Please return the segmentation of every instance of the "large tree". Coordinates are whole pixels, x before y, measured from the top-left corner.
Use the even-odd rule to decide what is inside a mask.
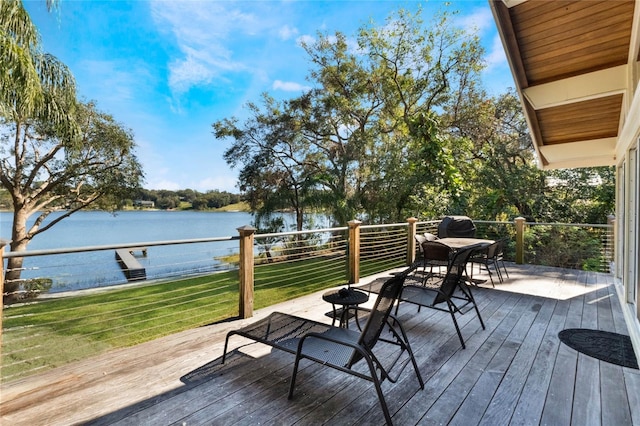
[[[12,252],[23,251],[35,236],[47,230],[75,212],[93,204],[113,209],[121,199],[128,198],[133,190],[141,184],[142,171],[133,151],[135,146],[131,132],[125,129],[110,116],[97,110],[92,104],[78,104],[74,115],[80,131],[70,138],[67,131],[53,124],[25,119],[13,122],[3,121],[1,126],[0,153],[0,183],[10,193],[13,206],[13,221],[10,247]],[[19,283],[22,258],[9,258],[5,280],[5,292],[15,291]],[[64,211],[53,219],[47,219],[53,211]],[[37,218],[28,225],[28,219],[34,214]]]
[[[488,97],[483,91],[473,91],[454,108],[447,108],[445,116],[451,137],[457,144],[450,146],[459,162],[464,179],[464,197],[453,210],[457,213],[464,213],[476,218],[493,219],[501,219],[523,216],[529,219],[540,218],[546,208],[546,185],[545,172],[537,168],[535,162],[535,155],[522,109],[515,93],[508,92],[493,98]]]
[[[313,200],[332,212],[334,223],[343,224],[359,215],[368,221],[399,220],[411,205],[411,196],[419,185],[431,185],[441,189],[455,184],[455,172],[448,151],[443,149],[438,113],[447,101],[460,98],[459,92],[477,79],[481,64],[481,50],[477,38],[454,27],[447,14],[437,16],[430,25],[424,25],[419,15],[400,11],[388,19],[386,25],[380,27],[370,24],[363,27],[354,40],[341,33],[320,34],[314,43],[303,44],[312,64],[309,79],[313,87],[309,92],[289,102],[289,106],[296,106],[296,116],[286,115],[287,133],[280,132],[283,122],[275,119],[261,123],[265,135],[278,134],[281,143],[288,143],[296,149],[294,155],[304,160],[305,190],[313,195]],[[269,158],[257,164],[253,155],[242,155],[232,148],[233,155],[226,159],[233,165],[241,165],[240,182],[249,189],[270,179],[277,169]],[[216,137],[230,137],[246,146],[247,141],[257,150],[267,142],[267,137],[245,138],[254,122],[238,126],[235,118],[215,123]],[[275,109],[267,105],[254,116],[283,117],[280,108]],[[265,193],[273,200],[272,190]]]
[[[4,0],[0,3],[0,23],[2,27],[0,46],[2,56],[0,62],[0,183],[11,195],[13,214],[11,252],[24,251],[33,237],[45,231],[73,213],[92,204],[103,202],[103,206],[127,195],[130,190],[140,185],[143,176],[141,167],[134,154],[135,146],[131,132],[125,129],[110,116],[97,110],[94,104],[77,103],[74,79],[68,68],[54,57],[41,51],[37,31],[20,1]],[[5,277],[5,294],[18,290],[22,258],[10,258]],[[52,220],[46,221],[52,211],[63,210],[63,214]],[[38,215],[34,222],[28,226],[28,219],[34,214]]]
[[[250,102],[247,106],[249,117],[240,125],[235,118],[222,120],[214,123],[214,136],[221,139],[229,137],[235,140],[223,155],[227,163],[234,167],[242,165],[240,176],[240,189],[244,191],[252,209],[256,216],[255,223],[260,228],[268,228],[274,211],[291,210],[295,213],[297,231],[303,229],[305,214],[312,206],[317,205],[316,194],[317,186],[315,180],[319,170],[317,155],[310,146],[304,135],[304,124],[308,119],[308,99],[304,96],[298,99],[280,102],[265,94],[261,106]]]
[[[19,123],[24,120],[38,120],[56,125],[72,134],[78,130],[71,115],[76,101],[75,81],[69,69],[54,56],[41,51],[39,34],[20,0],[3,0],[0,4],[0,73],[0,116],[6,121]]]
[[[447,113],[443,115],[452,142],[449,146],[458,161],[460,171],[464,178],[460,200],[449,205],[450,213],[461,213],[488,220],[503,220],[521,216],[531,221],[577,223],[602,223],[612,211],[614,204],[614,169],[607,167],[543,171],[537,167],[535,153],[521,106],[516,94],[511,90],[492,99],[481,91],[469,93],[456,107],[446,108]]]

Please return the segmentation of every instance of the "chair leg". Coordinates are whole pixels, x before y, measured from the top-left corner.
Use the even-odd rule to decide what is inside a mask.
[[[501,260],[500,262],[502,263],[502,266],[507,277],[508,279],[509,277],[508,272],[506,268],[506,266],[504,262],[504,261]]]
[[[377,394],[378,394],[379,401],[385,417],[386,423],[389,425],[393,425],[389,411],[386,402],[384,398],[379,380],[375,377],[376,373],[374,369],[371,374],[374,374],[374,379],[373,379]]]
[[[379,400],[387,425],[393,425],[393,423],[382,390],[380,381],[378,378],[377,371],[374,364],[370,358],[370,357],[365,354],[363,354],[369,368],[371,376],[371,381],[373,381]],[[293,380],[292,383],[293,386]]]
[[[290,386],[289,390],[288,399],[292,399],[294,391],[296,378],[299,365],[300,358],[297,354],[296,356],[294,366],[292,374]]]
[[[476,312],[476,314],[481,324],[483,330],[486,329],[485,325],[481,316],[480,312],[472,293],[471,288],[468,288],[468,296],[472,303]]]
[[[401,335],[398,339],[401,343],[402,347],[406,350],[410,358],[414,368],[414,370],[418,379],[421,389],[424,389],[424,383],[420,372],[413,352],[407,335],[402,324],[398,320],[397,325]],[[396,323],[394,317],[394,325]]]
[[[224,349],[221,364],[224,364],[227,355],[228,343],[230,335],[231,334],[227,334],[225,341]]]
[[[494,260],[492,263],[495,269],[500,283],[503,283],[504,280],[503,279],[502,274],[500,270],[499,264]]]
[[[488,263],[483,263],[490,277],[491,283],[492,283],[492,287],[495,288],[495,285],[492,274],[490,270],[489,265]]]
[[[466,288],[463,286],[459,286],[460,291],[464,294],[469,302],[472,303],[478,318],[480,322],[483,329],[486,329],[483,320],[481,316],[474,297],[473,296],[472,291],[470,286],[466,286]],[[455,307],[452,302],[449,302],[451,305]]]
[[[455,316],[455,312],[457,308],[455,306],[451,301],[447,300],[447,303],[449,310],[451,316],[457,333],[463,349],[465,349],[466,348],[463,337]]]

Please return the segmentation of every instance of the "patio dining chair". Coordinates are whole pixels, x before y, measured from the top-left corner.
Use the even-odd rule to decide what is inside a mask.
[[[509,278],[508,272],[504,261],[504,252],[507,241],[506,237],[499,240],[498,241],[498,246],[496,250],[494,262],[495,262],[497,269],[501,265],[507,278]]]
[[[450,313],[462,347],[465,348],[465,343],[455,314],[465,314],[474,308],[483,330],[485,326],[469,285],[467,285],[466,266],[471,255],[476,252],[481,246],[477,245],[456,251],[448,265],[446,274],[442,280],[435,282],[428,281],[421,285],[405,284],[399,297],[399,301],[418,305],[418,311],[422,306]],[[400,304],[396,308],[397,315]]]
[[[424,259],[422,245],[426,240],[427,242],[427,237],[419,234],[414,234],[414,238],[416,242],[416,248],[418,249],[418,253],[416,254],[416,258],[413,264],[414,274],[414,278],[418,279],[419,270],[421,269],[420,274],[424,275],[425,269]]]
[[[492,266],[500,283],[504,282],[503,281],[498,260],[498,253],[500,249],[500,242],[497,241],[487,246],[469,259],[471,266],[471,279],[473,282],[473,266],[478,265],[479,272],[481,272],[483,267],[487,272],[493,287],[495,288],[495,285],[491,268]]]
[[[433,234],[434,233],[425,232],[423,235],[426,240],[429,241],[433,241],[439,239],[437,235]]]
[[[391,313],[393,307],[399,296],[407,275],[410,269],[392,277],[384,283],[372,309],[355,308],[359,311],[368,312],[368,319],[361,332],[354,330],[332,326],[327,324],[283,313],[276,312],[257,322],[241,329],[232,331],[227,334],[222,361],[224,364],[227,353],[229,336],[238,335],[273,347],[294,354],[295,358],[288,397],[293,398],[295,385],[300,361],[306,359],[373,382],[387,424],[393,424],[380,384],[386,379],[395,384],[406,366],[411,362],[421,388],[424,389],[424,384],[406,334],[401,324]],[[366,368],[359,362],[364,361]],[[388,349],[396,347],[393,352]]]
[[[438,277],[442,278],[443,276],[440,272],[440,267],[448,267],[453,253],[452,248],[435,240],[427,240],[422,243],[423,267],[423,285],[430,279],[434,277]],[[426,273],[426,268],[429,267],[429,273]],[[437,268],[437,273],[434,273],[434,268]]]

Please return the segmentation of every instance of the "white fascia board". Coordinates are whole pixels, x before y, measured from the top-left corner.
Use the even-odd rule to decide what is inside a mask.
[[[619,135],[616,150],[616,156],[618,161],[622,161],[625,157],[628,150],[640,135],[640,88],[635,93],[628,112],[627,113],[625,118],[623,127]]]
[[[626,64],[615,67],[577,76],[544,84],[529,87],[523,90],[523,94],[534,108],[536,110],[604,97],[626,92],[628,88],[628,76],[629,68]]]
[[[573,159],[560,161],[549,163],[540,168],[543,170],[566,169],[584,168],[589,167],[611,166],[615,166],[615,161],[612,161],[611,156],[601,156],[597,157],[589,157],[578,159]]]
[[[510,8],[526,2],[528,0],[502,0],[506,7]]]
[[[638,55],[640,51],[640,0],[635,0],[635,4],[632,25],[630,46],[628,59],[628,63],[633,63],[637,61]]]
[[[614,165],[616,157],[616,145],[618,138],[605,138],[600,139],[567,143],[552,145],[540,146],[539,150],[548,162],[544,169],[555,168],[582,167],[586,167],[602,165]]]

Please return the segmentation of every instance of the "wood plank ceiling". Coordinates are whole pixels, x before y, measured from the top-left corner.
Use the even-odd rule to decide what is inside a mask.
[[[542,1],[538,0],[489,0],[521,98],[538,156],[539,166],[546,169],[609,165],[614,165],[617,138],[622,128],[629,103],[638,80],[640,53],[639,0]]]

